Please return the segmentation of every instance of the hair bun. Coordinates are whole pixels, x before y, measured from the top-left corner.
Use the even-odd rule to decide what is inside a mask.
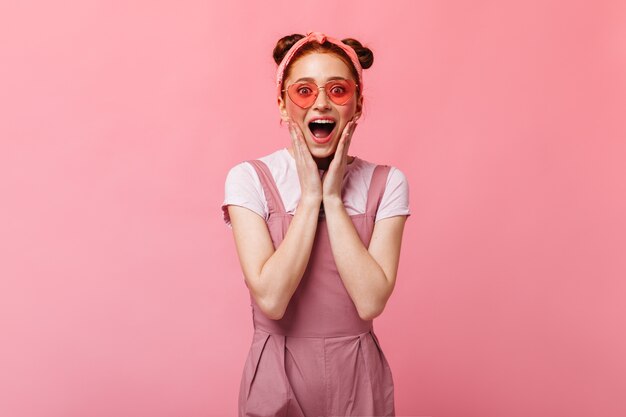
[[[354,49],[357,55],[361,65],[363,69],[369,69],[373,64],[374,58],[372,50],[368,48],[363,46],[358,40],[351,38],[342,39],[342,42],[347,45],[348,45]]]
[[[299,34],[293,34],[282,37],[277,43],[273,51],[273,58],[277,65],[281,63],[284,57],[294,44],[299,40],[306,36]]]

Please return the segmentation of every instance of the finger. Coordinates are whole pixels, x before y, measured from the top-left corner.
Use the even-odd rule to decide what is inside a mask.
[[[350,120],[344,129],[342,136],[339,143],[338,150],[342,155],[344,154],[347,148],[346,149],[346,144],[349,140],[350,138],[351,128],[351,124],[352,122]]]
[[[303,158],[307,160],[310,164],[314,164],[313,156],[312,155],[308,146],[305,138],[304,135],[300,129],[298,129],[300,133],[298,137],[299,142],[302,152]]]
[[[294,127],[294,140],[297,147],[298,152],[301,157],[303,156],[302,141],[300,136],[297,130],[297,127]]]
[[[301,160],[303,165],[308,167],[311,170],[314,165],[316,166],[310,151],[302,134],[299,134],[296,140],[298,144],[298,148],[300,155]]]
[[[302,165],[302,164],[304,160],[302,151],[301,142],[297,133],[295,124],[291,125],[292,136],[292,140],[294,151],[296,161],[297,165]]]
[[[296,140],[299,138],[300,138],[301,134],[299,127],[292,119],[289,119],[289,124],[290,132],[293,138]]]
[[[294,138],[299,144],[301,143],[302,135],[301,131],[298,125],[294,122],[292,126],[294,134]]]
[[[301,165],[304,161],[304,156],[302,146],[300,139],[297,135],[297,132],[294,136],[294,145],[296,152],[298,160]]]
[[[298,139],[304,139],[302,131],[297,123],[293,122],[294,130]]]
[[[296,133],[292,122],[289,119],[288,124],[289,132],[292,139],[293,140],[297,139],[296,138]]]
[[[344,136],[348,133],[352,122],[350,120],[344,127],[343,129],[342,136]]]
[[[337,148],[333,157],[333,161],[331,161],[331,164],[337,159],[343,158],[344,154],[345,144],[346,139],[345,135],[346,134],[342,135],[339,141]]]
[[[354,130],[355,131],[358,124],[359,123],[354,122],[350,127],[350,136],[351,138],[354,134]]]
[[[298,125],[294,122],[291,123],[291,128],[295,144],[299,146],[301,144],[300,137],[299,129]]]
[[[350,143],[352,143],[352,138],[354,130],[352,127],[346,136],[346,142],[344,146],[346,153],[348,152],[348,148],[350,147]]]
[[[349,131],[350,126],[350,122],[348,122],[344,127],[342,133],[340,137],[339,143],[341,144],[345,139]]]
[[[353,136],[354,131],[356,128],[357,123],[352,122],[350,129],[348,133],[347,138],[346,151],[350,144]]]
[[[353,123],[351,120],[347,125],[344,130],[344,134],[347,138],[348,137],[350,136],[352,132]]]
[[[295,146],[299,154],[300,161],[306,166],[312,169],[314,166],[317,170],[315,162],[306,142],[304,135],[298,124],[291,119],[291,124],[294,134],[294,138]]]

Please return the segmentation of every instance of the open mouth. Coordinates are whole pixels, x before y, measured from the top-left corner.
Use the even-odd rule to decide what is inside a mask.
[[[309,129],[315,138],[322,139],[328,139],[335,127],[336,123],[332,121],[328,120],[316,120],[318,121],[313,121],[308,124]]]

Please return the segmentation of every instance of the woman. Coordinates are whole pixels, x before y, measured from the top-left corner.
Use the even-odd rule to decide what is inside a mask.
[[[347,154],[363,104],[362,68],[369,68],[373,60],[372,52],[353,39],[341,41],[318,32],[310,32],[306,35],[284,36],[273,50],[277,65],[277,101],[282,120],[289,124],[291,146],[260,158],[240,163],[229,171],[226,181],[226,196],[222,207],[225,222],[232,228],[245,282],[250,292],[254,329],[253,341],[243,370],[239,399],[239,416],[287,416],[292,417],[394,415],[394,389],[391,371],[372,326],[374,318],[381,314],[394,287],[404,225],[409,214],[407,181],[403,173],[395,167],[374,164]]]

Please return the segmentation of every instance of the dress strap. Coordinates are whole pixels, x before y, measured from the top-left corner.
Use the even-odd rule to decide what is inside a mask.
[[[379,204],[382,199],[386,186],[387,178],[391,167],[388,165],[376,165],[372,177],[368,191],[368,195],[366,207],[366,213],[376,216]]]
[[[270,216],[275,213],[283,214],[285,211],[284,205],[281,197],[279,193],[274,179],[267,165],[262,160],[249,160],[245,162],[249,162],[255,169],[262,185],[267,203]]]

